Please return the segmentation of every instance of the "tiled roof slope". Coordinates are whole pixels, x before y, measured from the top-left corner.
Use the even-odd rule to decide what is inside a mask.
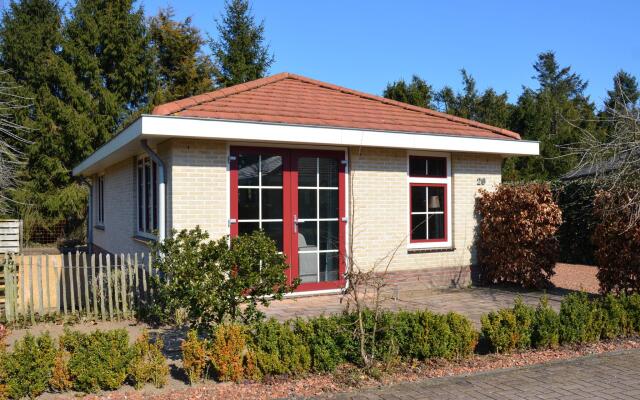
[[[282,73],[276,75],[157,106],[153,111],[153,115],[168,115],[214,119],[249,121],[376,130],[421,133],[428,133],[506,139],[520,139],[519,134],[503,129],[439,112],[360,92],[289,73]]]

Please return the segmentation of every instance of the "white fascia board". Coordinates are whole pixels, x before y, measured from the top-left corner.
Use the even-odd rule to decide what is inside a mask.
[[[424,133],[398,132],[312,126],[221,120],[168,116],[143,115],[118,135],[104,145],[73,169],[73,174],[78,176],[95,169],[100,164],[108,163],[107,158],[116,159],[112,155],[120,150],[125,152],[130,151],[134,141],[144,138],[162,140],[174,137],[269,143],[283,143],[309,145],[352,146],[375,147],[420,150],[498,154],[505,156],[518,156],[539,155],[539,142],[507,139],[496,139]]]
[[[539,155],[539,142],[533,141],[502,139],[495,139],[437,134],[381,131],[339,128],[236,121],[213,120],[194,118],[157,116],[143,116],[143,135],[242,141],[328,145],[376,147],[405,149],[498,154],[509,156],[516,155]]]

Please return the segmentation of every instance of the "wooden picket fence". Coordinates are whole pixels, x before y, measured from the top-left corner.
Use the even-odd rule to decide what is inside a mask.
[[[50,314],[79,315],[104,320],[116,320],[133,318],[140,309],[152,300],[153,290],[150,279],[158,273],[153,267],[152,257],[147,254],[90,254],[77,252],[58,255],[32,255],[10,254],[4,256],[4,310],[7,321],[12,322],[22,319],[34,321],[39,318]]]

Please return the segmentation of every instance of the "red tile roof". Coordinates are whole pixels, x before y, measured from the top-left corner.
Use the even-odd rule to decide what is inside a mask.
[[[289,73],[282,73],[227,88],[160,105],[154,108],[153,114],[228,120],[234,120],[378,130],[420,133],[427,133],[481,137],[485,138],[520,139],[520,135],[514,132],[466,119],[345,88]]]

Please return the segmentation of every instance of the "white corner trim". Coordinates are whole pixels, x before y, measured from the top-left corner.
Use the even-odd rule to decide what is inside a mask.
[[[519,155],[539,155],[539,142],[508,139],[495,139],[437,134],[383,131],[297,125],[221,120],[167,116],[143,115],[121,133],[94,153],[73,169],[73,175],[81,175],[89,168],[141,136],[161,140],[167,139],[171,137],[249,142],[301,144],[308,145],[355,146],[437,151],[497,154],[508,156]]]

